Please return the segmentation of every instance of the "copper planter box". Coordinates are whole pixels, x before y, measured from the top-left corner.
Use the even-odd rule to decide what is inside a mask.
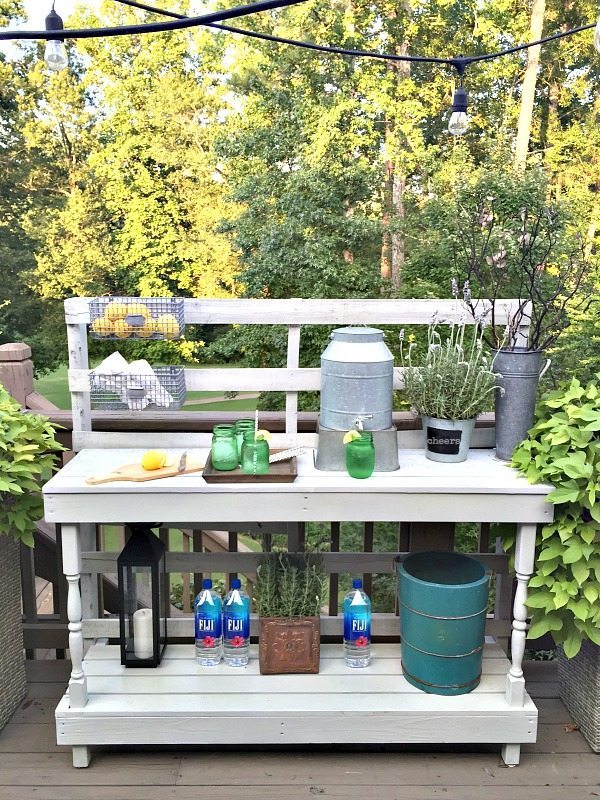
[[[259,660],[260,674],[318,673],[320,654],[320,617],[300,617],[284,618],[260,618]]]

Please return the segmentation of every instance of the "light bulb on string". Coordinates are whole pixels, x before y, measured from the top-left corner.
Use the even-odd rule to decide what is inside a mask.
[[[595,28],[594,41],[594,46],[597,52],[600,53],[600,17],[599,17]]]
[[[54,71],[60,71],[68,66],[68,57],[63,38],[57,35],[56,39],[48,40],[45,49],[44,59],[47,67]],[[64,27],[62,18],[55,11],[53,2],[52,9],[45,20],[45,26],[47,31],[62,31]]]
[[[466,90],[462,85],[455,90],[453,101],[452,112],[448,127],[449,133],[453,135],[462,135],[466,133],[468,125],[467,109],[468,105],[468,95]]]

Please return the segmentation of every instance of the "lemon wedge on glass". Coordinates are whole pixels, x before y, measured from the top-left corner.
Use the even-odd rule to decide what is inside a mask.
[[[257,440],[264,440],[271,444],[272,441],[272,433],[267,430],[263,429],[259,429],[256,433],[255,438]]]
[[[344,445],[345,445],[357,439],[361,438],[361,433],[355,429],[351,429],[345,433],[342,441]]]

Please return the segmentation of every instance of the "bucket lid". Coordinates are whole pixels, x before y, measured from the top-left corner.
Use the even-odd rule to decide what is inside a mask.
[[[379,342],[384,340],[385,335],[382,330],[370,327],[356,326],[350,326],[336,329],[330,334],[330,339],[338,341],[361,343],[366,342]]]

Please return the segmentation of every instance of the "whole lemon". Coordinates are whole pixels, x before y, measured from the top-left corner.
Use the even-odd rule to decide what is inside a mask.
[[[141,462],[141,466],[146,470],[155,470],[165,466],[167,459],[167,453],[163,450],[149,450],[142,455]]]
[[[151,315],[150,310],[146,304],[142,303],[131,303],[126,306],[127,311],[127,315],[144,316],[142,317],[149,318]]]
[[[96,319],[92,321],[91,327],[92,331],[102,336],[107,336],[113,333],[114,329],[113,322],[105,316]]]
[[[141,326],[137,326],[133,329],[136,335],[141,338],[148,338],[152,337],[155,332],[154,324],[152,320],[146,319],[144,324]]]
[[[105,311],[105,316],[113,322],[117,320],[122,319],[126,316],[128,312],[126,304],[122,302],[118,301],[112,301],[106,306]]]
[[[114,323],[113,330],[114,334],[119,338],[128,338],[131,334],[133,332],[133,328],[123,319],[117,319]]]
[[[155,330],[163,335],[167,339],[175,339],[179,334],[179,323],[176,317],[171,314],[163,314],[158,317],[154,323]]]

